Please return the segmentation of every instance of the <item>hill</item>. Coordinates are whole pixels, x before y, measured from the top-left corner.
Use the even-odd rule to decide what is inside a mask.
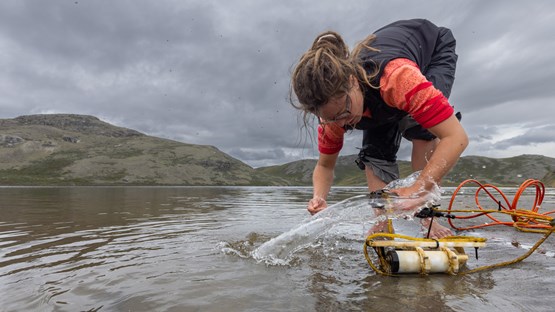
[[[190,144],[149,136],[134,130],[115,126],[91,116],[67,114],[21,116],[11,119],[0,119],[0,185],[197,185],[201,186],[222,185],[311,185],[312,172],[317,160],[301,160],[277,166],[265,167],[255,169],[211,146]],[[472,178],[499,186],[517,186],[529,178],[539,179],[549,187],[555,187],[555,159],[536,155],[523,155],[515,157],[502,159],[473,156],[462,157],[454,168],[444,179],[443,186],[455,186],[466,179]],[[335,185],[366,186],[364,173],[354,165],[355,155],[340,156],[336,169]],[[401,178],[407,176],[411,171],[409,162],[400,161]]]
[[[0,185],[201,185],[266,185],[287,183],[257,172],[251,167],[211,146],[188,144],[149,136],[134,130],[113,126],[92,116],[64,114],[22,116],[12,119],[0,119]]]
[[[483,183],[488,183],[498,186],[518,186],[527,179],[539,179],[548,187],[555,187],[555,158],[536,155],[522,155],[514,157],[499,159],[475,156],[469,156],[461,157],[456,165],[443,180],[443,186],[456,186],[466,179],[475,179]],[[293,185],[311,185],[312,172],[317,160],[302,160],[277,166],[257,168],[259,172],[289,180]],[[351,185],[366,186],[366,179],[364,173],[355,166],[356,155],[339,157],[335,172],[335,185]],[[405,177],[411,173],[410,161],[399,161],[401,177]]]

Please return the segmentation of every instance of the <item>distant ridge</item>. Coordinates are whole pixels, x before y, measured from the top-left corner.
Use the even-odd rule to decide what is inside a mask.
[[[448,186],[457,186],[466,179],[475,179],[482,183],[488,183],[498,186],[518,186],[527,179],[539,179],[548,187],[555,187],[555,158],[536,155],[522,155],[514,157],[497,159],[477,156],[465,156],[460,158],[457,164],[443,180],[441,185]],[[282,165],[258,168],[259,172],[290,180],[293,185],[312,185],[312,170],[316,164],[316,160],[300,160]],[[353,185],[366,186],[366,179],[364,173],[355,166],[356,155],[340,156],[335,171],[334,184],[348,186]],[[401,177],[405,177],[411,173],[410,161],[399,161]]]
[[[230,185],[290,185],[307,186],[312,184],[312,172],[317,160],[301,160],[277,166],[253,168],[211,146],[190,144],[149,136],[132,129],[114,126],[93,116],[70,114],[23,115],[12,119],[0,119],[0,185],[189,185],[193,186]],[[528,178],[539,179],[549,187],[555,187],[555,159],[537,155],[523,155],[515,157],[499,159],[475,156],[463,156],[456,166],[444,179],[443,186],[454,186],[466,179],[472,178],[499,186],[518,186]],[[335,175],[335,185],[366,186],[365,175],[354,165],[355,155],[339,157]],[[409,162],[400,161],[401,177],[407,176],[411,172]]]
[[[91,134],[114,137],[146,136],[138,131],[120,127],[117,127],[102,121],[96,117],[87,115],[65,114],[53,114],[51,115],[39,114],[37,115],[32,115],[20,116],[10,120],[1,120],[0,122],[16,124],[22,126],[29,126],[33,125],[38,126],[47,126],[66,131],[76,132],[84,134]]]

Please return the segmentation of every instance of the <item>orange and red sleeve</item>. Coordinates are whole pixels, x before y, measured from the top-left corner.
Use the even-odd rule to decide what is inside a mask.
[[[318,148],[320,153],[329,155],[337,153],[342,149],[343,145],[345,129],[335,124],[332,123],[324,125],[318,125]]]
[[[387,104],[391,106],[407,112],[421,125],[425,128],[430,128],[440,123],[450,117],[454,111],[447,99],[441,92],[433,86],[420,71],[419,67],[411,60],[401,58],[390,61],[386,66],[380,81],[380,92],[382,97]]]

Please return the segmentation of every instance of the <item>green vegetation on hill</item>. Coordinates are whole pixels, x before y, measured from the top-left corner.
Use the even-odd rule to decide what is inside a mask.
[[[0,185],[300,185],[311,185],[312,172],[317,160],[301,160],[281,165],[255,169],[211,146],[189,144],[148,136],[137,131],[108,124],[92,116],[64,114],[22,116],[12,119],[0,119]],[[476,179],[483,183],[489,183],[500,186],[516,186],[530,178],[542,180],[548,187],[555,187],[555,159],[536,155],[522,155],[517,157],[498,159],[474,156],[462,157],[456,166],[444,179],[443,186],[455,186],[467,179]],[[365,174],[354,163],[356,155],[339,157],[335,173],[335,185],[352,186],[366,186]],[[407,176],[411,171],[409,162],[399,161],[401,177]]]
[[[287,182],[258,173],[251,167],[211,146],[194,145],[148,136],[133,130],[113,126],[92,116],[55,114],[57,115],[34,115],[0,120],[0,185],[265,185],[286,184]]]
[[[489,183],[498,186],[518,186],[527,179],[539,179],[548,187],[555,187],[555,159],[536,155],[522,155],[515,157],[501,159],[473,156],[462,157],[443,181],[443,186],[457,186],[466,179],[475,179],[482,183]],[[277,166],[258,168],[257,171],[291,181],[296,185],[312,185],[312,170],[316,164],[316,160],[301,160],[294,162]],[[366,186],[366,179],[363,171],[359,170],[355,163],[356,155],[339,157],[335,172],[335,185]],[[407,177],[412,171],[410,162],[404,161],[399,161],[400,173],[401,177]]]

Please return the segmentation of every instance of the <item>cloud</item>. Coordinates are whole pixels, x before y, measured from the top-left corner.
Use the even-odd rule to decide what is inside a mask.
[[[530,128],[525,129],[522,134],[508,138],[499,142],[495,143],[495,149],[503,149],[508,148],[512,146],[532,146],[543,143],[548,143],[553,142],[553,134],[555,130],[555,124],[548,125]]]
[[[216,1],[132,0],[111,2],[109,6],[97,1],[51,1],[5,0],[0,5],[0,119],[38,113],[72,113],[92,115],[117,125],[134,129],[147,134],[189,143],[212,145],[253,166],[273,165],[318,156],[312,128],[304,131],[298,113],[288,102],[290,76],[293,66],[318,33],[330,29],[338,31],[351,47],[374,30],[394,20],[418,17],[426,18],[452,29],[457,39],[458,66],[456,80],[450,100],[463,114],[463,124],[472,139],[466,154],[499,157],[522,152],[517,146],[525,146],[534,153],[555,156],[548,133],[552,128],[555,70],[550,64],[555,44],[551,32],[555,19],[555,4],[551,1],[534,1],[523,6],[518,2],[473,0],[453,2],[439,1],[351,1],[338,5],[336,1],[320,1],[317,6],[311,1],[243,1],[239,3]],[[346,137],[343,155],[358,153],[362,135],[355,131]],[[399,153],[399,159],[409,159],[411,144],[404,142]]]

